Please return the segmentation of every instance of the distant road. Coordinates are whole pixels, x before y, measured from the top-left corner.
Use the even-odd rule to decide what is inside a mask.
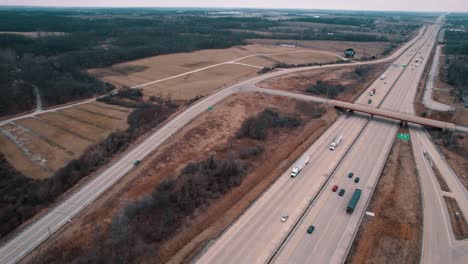
[[[304,49],[294,51],[277,53],[252,54],[245,56],[232,60],[211,65],[194,70],[185,72],[171,76],[141,84],[130,87],[131,88],[138,88],[151,85],[157,83],[166,81],[199,72],[216,67],[228,64],[236,64],[260,69],[264,67],[257,66],[238,62],[248,58],[259,56],[272,56],[288,54],[295,53],[304,53],[308,52],[313,53],[319,53],[337,57],[338,58],[343,60],[347,60],[347,59],[331,52],[315,50]],[[49,112],[53,112],[80,105],[88,103],[95,101],[102,96],[97,97],[79,101],[74,103],[68,103],[60,106],[50,107],[46,110],[42,110],[42,101],[38,90],[35,86],[36,100],[37,105],[35,111],[31,113],[21,115],[17,115],[13,117],[4,119],[0,121],[0,127],[8,123],[21,119],[29,117],[33,117],[37,115],[42,114]],[[377,60],[374,62],[385,61],[385,58],[380,60]],[[118,91],[118,89],[115,90],[106,94],[108,95],[115,91]],[[348,65],[343,63],[341,64],[333,64],[336,65]]]
[[[72,222],[73,217],[96,199],[129,171],[133,168],[133,161],[143,159],[174,134],[208,108],[236,92],[254,88],[255,84],[266,79],[290,73],[315,69],[374,64],[391,61],[397,58],[422,36],[423,29],[417,37],[404,45],[390,56],[379,60],[353,63],[336,64],[287,69],[264,74],[221,90],[199,101],[169,121],[152,135],[131,150],[107,169],[59,203],[53,208],[28,226],[18,232],[0,247],[0,264],[15,263],[21,259],[66,224]],[[58,110],[93,101],[96,99],[91,99],[78,103],[40,111],[40,113],[44,113]],[[0,122],[0,125],[22,118],[35,115],[30,114]],[[343,129],[343,123],[339,123],[333,126],[339,131]],[[327,139],[321,139],[327,141],[335,135],[330,131]],[[140,87],[155,82],[151,82],[135,87]],[[202,68],[193,72],[206,69]],[[356,124],[347,129],[352,129]],[[172,78],[182,76],[178,75]]]
[[[436,101],[433,98],[433,91],[437,82],[439,72],[439,68],[440,54],[442,46],[438,45],[435,52],[432,65],[429,72],[424,93],[423,98],[423,103],[425,107],[431,109],[439,111],[453,111],[454,109],[453,107]],[[424,58],[427,59],[429,58]]]

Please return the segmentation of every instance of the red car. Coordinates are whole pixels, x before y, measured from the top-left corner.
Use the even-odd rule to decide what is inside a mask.
[[[337,184],[336,186],[335,184],[332,189],[333,192],[336,192],[338,188]]]

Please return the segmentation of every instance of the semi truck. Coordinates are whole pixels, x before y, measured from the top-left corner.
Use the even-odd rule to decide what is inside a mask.
[[[299,161],[297,165],[292,169],[291,173],[291,177],[294,178],[299,174],[302,169],[306,166],[309,161],[309,156],[307,156]]]
[[[329,149],[333,151],[338,146],[342,140],[343,137],[340,135],[331,142],[330,147]]]
[[[346,211],[348,214],[352,214],[360,198],[362,191],[363,190],[357,189],[354,192],[348,205]]]

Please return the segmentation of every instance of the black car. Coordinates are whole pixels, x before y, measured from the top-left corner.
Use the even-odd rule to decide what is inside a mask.
[[[354,172],[350,172],[348,175],[348,178],[352,178],[354,174],[352,173]]]
[[[358,183],[360,179],[359,177],[356,177],[354,181],[356,183]]]
[[[316,228],[312,225],[308,227],[310,228],[307,229],[307,233],[311,234],[314,230]]]
[[[343,196],[345,192],[345,189],[340,189],[339,194],[338,192],[339,196]]]

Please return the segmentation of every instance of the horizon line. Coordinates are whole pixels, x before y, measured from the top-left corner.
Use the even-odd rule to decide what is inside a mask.
[[[109,8],[109,9],[116,8],[114,9],[123,8],[166,8],[197,9],[249,9],[272,10],[299,10],[322,11],[358,11],[381,12],[401,12],[438,13],[468,13],[468,10],[460,11],[434,10],[388,10],[366,9],[322,9],[304,8],[298,7],[292,8],[270,7],[242,7],[236,6],[226,7],[206,6],[202,7],[188,6],[94,6],[88,5],[78,6],[48,5],[20,5],[0,4],[0,8],[3,7],[38,8],[91,8],[100,9]]]

